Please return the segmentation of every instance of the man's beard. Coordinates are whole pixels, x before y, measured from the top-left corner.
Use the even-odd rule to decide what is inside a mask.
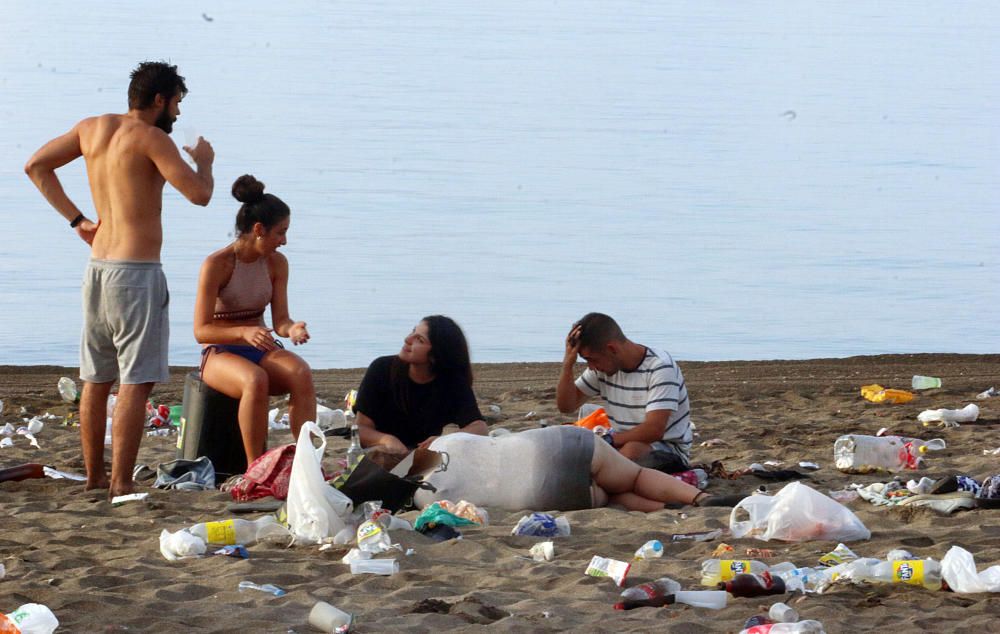
[[[167,107],[164,108],[155,120],[154,125],[169,135],[172,131],[172,126],[175,120],[170,115]]]

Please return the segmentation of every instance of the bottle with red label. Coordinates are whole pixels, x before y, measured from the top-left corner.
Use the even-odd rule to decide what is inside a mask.
[[[780,577],[774,576],[766,571],[759,574],[737,574],[732,580],[718,583],[718,589],[726,591],[735,597],[751,597],[780,594],[784,594],[786,590],[785,583]]]
[[[28,463],[4,469],[0,469],[0,482],[9,481],[18,481],[28,479],[41,478],[45,477],[44,470],[44,465],[36,463]]]

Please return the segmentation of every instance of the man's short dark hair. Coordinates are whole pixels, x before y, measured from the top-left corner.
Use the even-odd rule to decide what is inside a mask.
[[[131,79],[128,91],[128,106],[130,110],[142,110],[151,106],[154,102],[156,95],[162,95],[168,100],[178,95],[183,96],[187,94],[187,89],[183,77],[177,73],[177,67],[163,62],[151,62],[147,61],[139,64],[131,74]]]
[[[611,316],[600,313],[593,312],[587,314],[577,322],[581,330],[579,343],[581,348],[585,348],[589,350],[596,350],[602,348],[610,342],[623,342],[627,340],[620,327]]]

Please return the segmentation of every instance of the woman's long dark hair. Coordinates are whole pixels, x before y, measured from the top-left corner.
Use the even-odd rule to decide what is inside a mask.
[[[422,318],[422,322],[427,324],[428,336],[431,346],[429,358],[434,380],[435,389],[446,389],[456,383],[471,386],[474,382],[468,345],[464,333],[456,322],[448,317],[440,315],[432,315]],[[410,383],[408,379],[409,364],[403,361],[397,356],[393,361],[390,375],[394,399],[399,407],[405,412],[409,412],[408,387]]]

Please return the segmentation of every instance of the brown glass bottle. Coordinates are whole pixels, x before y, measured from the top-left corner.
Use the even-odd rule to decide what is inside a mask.
[[[753,574],[738,574],[731,580],[719,583],[717,587],[725,590],[734,597],[752,597],[779,594],[784,594],[786,590],[784,581],[779,577],[771,575],[766,571],[759,575]]]
[[[661,607],[675,603],[674,596],[671,594],[642,599],[624,600],[613,605],[614,609],[619,610],[629,610],[642,607]]]

